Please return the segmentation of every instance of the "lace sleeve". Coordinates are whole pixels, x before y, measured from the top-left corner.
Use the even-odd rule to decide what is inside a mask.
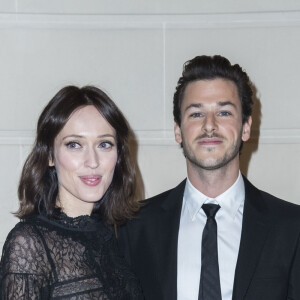
[[[47,288],[49,281],[50,268],[48,262],[46,254],[41,238],[35,229],[31,226],[21,222],[12,230],[8,236],[4,245],[3,250],[0,267],[0,300],[22,299],[27,300],[45,299],[47,292]]]

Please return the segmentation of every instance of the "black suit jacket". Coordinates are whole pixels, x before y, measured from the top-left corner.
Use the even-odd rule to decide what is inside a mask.
[[[257,189],[245,178],[245,202],[240,246],[236,268],[232,300],[300,300],[300,206],[286,202]],[[177,300],[177,247],[181,210],[185,180],[175,188],[144,201],[144,206],[133,220],[129,221],[126,225],[119,228],[119,242],[126,258],[140,280],[147,300]]]

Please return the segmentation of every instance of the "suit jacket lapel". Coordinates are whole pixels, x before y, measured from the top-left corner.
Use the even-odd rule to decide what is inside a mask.
[[[236,269],[235,274],[235,278],[233,292],[233,300],[237,299],[239,300],[244,299],[252,279],[269,230],[269,222],[267,218],[267,209],[258,189],[255,188],[248,180],[244,178],[245,186],[245,204],[244,209],[242,230],[240,246]]]
[[[158,252],[158,260],[160,260],[158,273],[162,284],[163,299],[177,299],[177,259],[178,239],[178,235],[182,203],[184,190],[186,181],[185,180],[175,187],[165,200],[161,203],[162,215],[160,219],[160,223],[158,224],[158,233],[160,246]]]

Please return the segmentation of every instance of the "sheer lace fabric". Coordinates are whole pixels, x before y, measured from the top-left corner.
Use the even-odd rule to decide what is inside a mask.
[[[138,300],[143,299],[139,283],[137,279],[119,254],[116,242],[111,229],[95,218],[87,216],[83,216],[73,219],[61,213],[50,219],[43,216],[37,216],[25,219],[18,223],[8,236],[3,249],[0,270],[0,300],[17,299],[29,300],[44,299],[89,299],[106,300],[116,299],[120,300],[131,299]]]

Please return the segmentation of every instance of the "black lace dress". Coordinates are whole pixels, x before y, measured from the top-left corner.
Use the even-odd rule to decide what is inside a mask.
[[[112,230],[95,217],[85,216],[70,218],[62,213],[57,213],[55,217],[49,218],[41,215],[27,218],[18,223],[8,236],[3,249],[0,270],[0,300],[17,299],[27,300],[46,299],[93,299],[102,300],[143,299],[141,289],[138,281],[124,260],[119,254],[116,241]]]

